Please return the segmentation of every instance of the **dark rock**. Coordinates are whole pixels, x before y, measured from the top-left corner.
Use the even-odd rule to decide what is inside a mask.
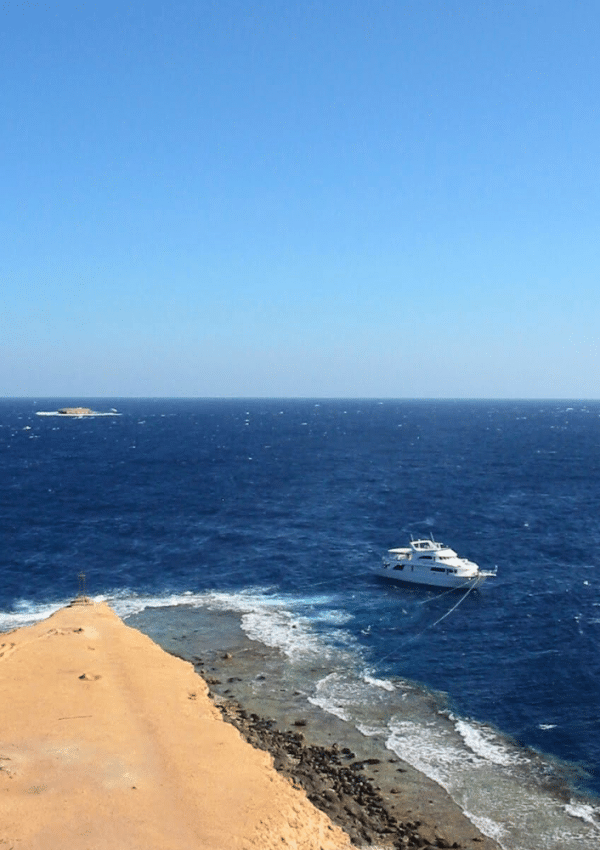
[[[435,837],[447,843],[432,845],[419,831],[420,821],[401,823],[393,814],[391,801],[386,801],[363,772],[364,765],[380,764],[380,759],[368,759],[348,764],[348,759],[356,757],[348,747],[340,748],[336,745],[326,747],[306,744],[302,733],[292,730],[281,731],[276,728],[274,720],[247,713],[233,700],[213,697],[225,720],[233,724],[253,747],[270,752],[277,770],[290,779],[294,787],[303,789],[310,800],[348,833],[355,846],[361,847],[373,845],[404,850],[428,848],[443,850],[452,846],[440,836]],[[293,722],[296,727],[307,725],[303,718]],[[395,787],[391,793],[400,794],[401,790]]]

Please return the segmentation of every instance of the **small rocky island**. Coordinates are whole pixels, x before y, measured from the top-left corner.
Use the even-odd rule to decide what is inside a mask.
[[[54,411],[38,411],[36,412],[38,416],[55,416],[79,418],[86,417],[117,416],[121,416],[114,408],[107,412],[99,412],[86,407],[64,407]]]

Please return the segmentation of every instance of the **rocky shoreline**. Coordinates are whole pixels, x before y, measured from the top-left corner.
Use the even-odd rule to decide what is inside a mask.
[[[275,767],[293,784],[303,789],[311,801],[349,834],[355,846],[386,850],[406,848],[459,848],[463,850],[500,850],[497,841],[480,831],[442,787],[386,747],[386,737],[373,729],[360,731],[356,725],[322,709],[305,688],[304,673],[289,663],[279,649],[248,638],[240,628],[239,615],[218,610],[175,608],[165,618],[165,611],[147,609],[129,619],[127,623],[150,635],[167,651],[191,663],[208,686],[209,696],[226,721],[234,725],[252,746],[271,753]]]
[[[221,712],[224,719],[238,729],[246,741],[256,748],[266,750],[272,755],[275,768],[292,782],[294,786],[303,789],[312,803],[328,815],[332,821],[346,831],[356,847],[374,846],[404,850],[411,848],[434,850],[441,848],[463,848],[467,846],[442,834],[442,830],[417,820],[402,820],[394,813],[395,805],[386,800],[366,774],[365,768],[381,764],[381,760],[374,758],[359,760],[348,747],[339,748],[337,744],[327,747],[308,744],[302,731],[279,731],[275,726],[275,721],[250,714],[234,700],[220,698],[213,694],[213,700]],[[387,763],[395,765],[399,774],[405,773],[397,758],[389,758]],[[390,794],[401,794],[400,788],[391,788]],[[483,839],[476,835],[472,840],[482,845]],[[303,727],[303,721],[296,721],[296,727]]]

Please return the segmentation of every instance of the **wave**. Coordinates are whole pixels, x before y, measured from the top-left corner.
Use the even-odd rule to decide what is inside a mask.
[[[590,800],[578,800],[569,794],[559,766],[530,750],[523,749],[489,725],[451,713],[444,708],[443,697],[407,680],[381,675],[371,658],[367,664],[363,648],[343,626],[349,621],[347,613],[337,607],[335,594],[297,596],[278,593],[267,587],[256,587],[236,592],[215,591],[144,594],[121,591],[94,597],[94,601],[108,603],[124,620],[147,609],[172,608],[205,609],[233,616],[249,638],[279,651],[308,702],[347,723],[367,738],[378,738],[387,749],[444,788],[476,826],[507,850],[531,850],[529,835],[536,835],[536,850],[596,850],[600,842],[599,811]],[[27,625],[47,617],[70,600],[44,604],[22,600],[11,612],[0,612],[0,629],[5,630]]]

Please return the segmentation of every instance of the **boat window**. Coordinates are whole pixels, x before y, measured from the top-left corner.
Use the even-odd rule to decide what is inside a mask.
[[[433,567],[432,566],[431,571],[442,572],[440,573],[444,573],[447,571],[443,568],[435,567]]]
[[[404,569],[404,565],[395,565],[394,568],[394,570],[402,570]]]
[[[421,555],[419,558],[419,560],[433,560],[435,559],[431,556],[427,555]]]

